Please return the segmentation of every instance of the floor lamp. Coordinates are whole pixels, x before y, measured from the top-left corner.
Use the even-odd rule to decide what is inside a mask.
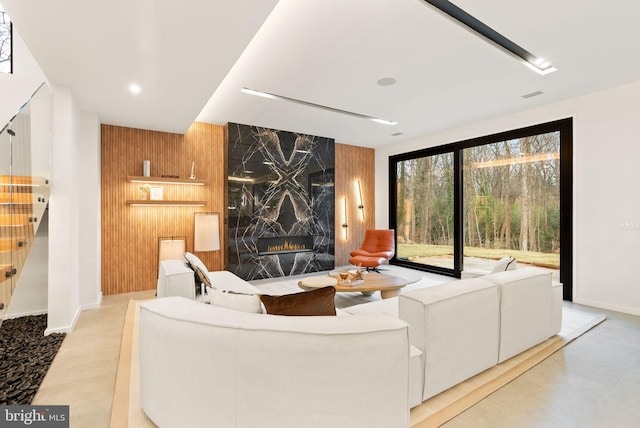
[[[164,260],[175,259],[182,260],[186,251],[186,236],[173,236],[169,237],[158,237],[158,278],[159,276],[160,262]]]
[[[220,250],[220,233],[219,214],[210,212],[196,212],[194,215],[194,252],[204,252]],[[201,284],[201,295],[205,296],[204,284]]]
[[[220,250],[220,229],[219,214],[210,212],[198,212],[194,214],[194,251],[200,252],[215,251]]]

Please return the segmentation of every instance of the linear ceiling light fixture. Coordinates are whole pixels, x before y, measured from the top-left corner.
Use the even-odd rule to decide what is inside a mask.
[[[397,125],[397,122],[382,119],[357,113],[326,106],[313,103],[288,97],[243,87],[240,91],[247,94],[263,97],[276,100],[287,101],[306,106],[317,108],[336,113],[344,114],[363,119],[374,121],[374,122],[386,125]]]
[[[534,55],[514,42],[504,36],[452,3],[446,0],[423,0],[484,38],[495,44],[504,50],[509,54],[514,56],[521,61],[524,65],[542,75],[557,71],[550,63]]]

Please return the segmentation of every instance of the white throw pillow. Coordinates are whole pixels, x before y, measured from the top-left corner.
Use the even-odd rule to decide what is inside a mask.
[[[505,257],[501,259],[494,265],[494,266],[491,273],[501,272],[509,270],[515,270],[517,267],[517,262],[515,258],[511,257]]]
[[[193,266],[197,266],[202,272],[206,274],[209,271],[205,264],[196,256],[191,253],[187,252],[183,255],[187,262]]]
[[[258,295],[235,294],[218,290],[208,287],[207,292],[212,305],[223,307],[240,311],[255,313],[263,313],[263,311],[260,299]]]

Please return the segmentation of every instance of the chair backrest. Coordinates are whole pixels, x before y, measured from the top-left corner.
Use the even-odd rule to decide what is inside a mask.
[[[361,246],[361,249],[372,253],[387,251],[395,252],[395,247],[394,230],[366,229],[364,240]]]

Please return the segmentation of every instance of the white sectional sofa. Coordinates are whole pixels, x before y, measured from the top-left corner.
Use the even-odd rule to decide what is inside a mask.
[[[182,427],[302,428],[307,427],[407,427],[409,423],[408,385],[409,379],[409,340],[406,322],[386,315],[289,317],[243,312],[200,303],[180,297],[168,297],[146,303],[141,307],[140,324],[140,353],[141,403],[146,414],[161,428]]]
[[[408,410],[439,393],[559,333],[562,313],[562,287],[552,285],[551,274],[541,269],[525,268],[404,292],[398,297],[351,307],[344,310],[352,316],[289,317],[241,312],[180,298],[160,299],[142,305],[140,332],[140,349],[142,404],[147,415],[161,427],[186,426],[245,427],[314,427],[318,426],[371,427],[408,427]],[[229,272],[213,272],[208,274],[214,285],[244,293],[256,293],[257,289]],[[179,273],[165,269],[166,276],[159,281],[158,290],[177,280],[169,277],[177,275],[193,289],[193,273],[190,269]],[[184,414],[189,414],[189,422],[185,425]]]

